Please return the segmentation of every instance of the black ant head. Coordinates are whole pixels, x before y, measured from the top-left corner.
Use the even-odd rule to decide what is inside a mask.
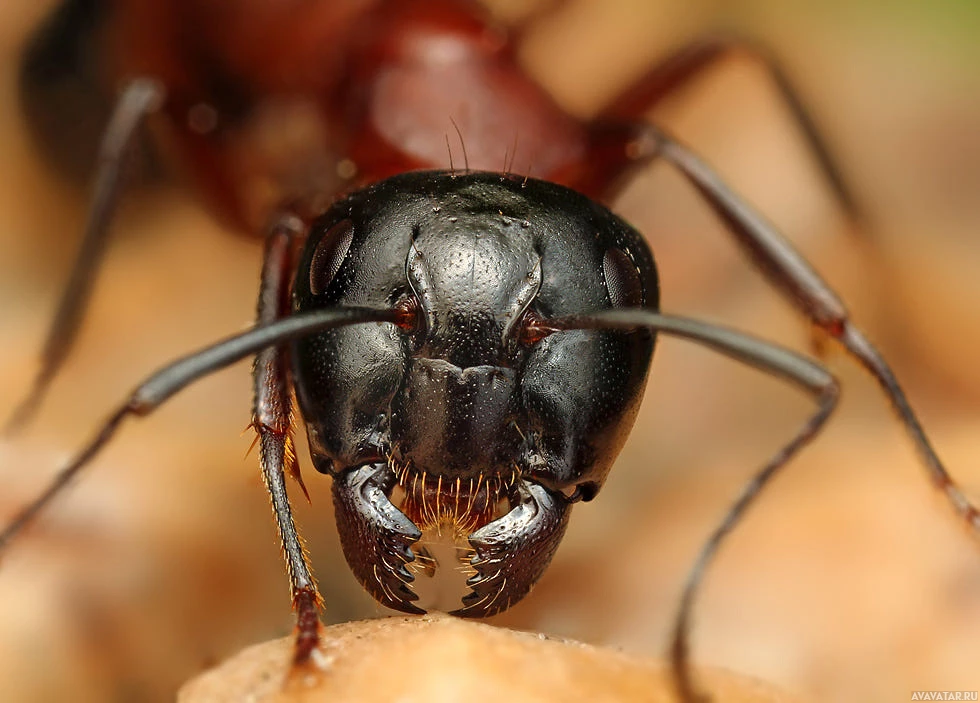
[[[398,176],[356,193],[336,205],[313,225],[293,286],[296,312],[339,306],[389,307],[398,311],[398,323],[348,326],[306,338],[293,344],[293,374],[316,468],[333,476],[338,525],[348,562],[360,581],[382,604],[415,613],[412,568],[432,573],[439,561],[420,540],[425,533],[447,535],[463,549],[458,559],[471,574],[457,614],[481,616],[498,612],[527,593],[549,562],[563,534],[571,502],[594,497],[634,422],[655,341],[650,331],[560,330],[548,326],[550,319],[620,307],[657,308],[659,291],[652,256],[638,233],[599,204],[555,184],[482,173],[419,172]]]

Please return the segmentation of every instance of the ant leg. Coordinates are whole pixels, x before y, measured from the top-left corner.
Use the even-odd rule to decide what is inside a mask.
[[[286,473],[294,477],[309,501],[309,497],[300,475],[293,445],[292,428],[291,389],[289,374],[288,346],[264,348],[256,357],[253,369],[254,397],[252,426],[258,434],[260,445],[260,462],[263,478],[271,499],[289,577],[292,603],[297,619],[297,631],[293,663],[300,664],[308,660],[319,639],[321,599],[311,569],[308,557],[294,522],[285,484]],[[294,268],[298,242],[305,232],[303,224],[296,216],[281,216],[274,224],[266,240],[257,315],[258,325],[267,324],[289,315],[290,276]]]
[[[41,355],[41,364],[28,393],[16,407],[2,429],[2,434],[13,434],[29,423],[38,409],[54,377],[62,365],[76,338],[106,246],[112,217],[118,198],[124,164],[133,144],[139,127],[147,116],[159,108],[164,98],[163,87],[149,79],[138,79],[128,85],[120,97],[100,145],[99,162],[85,234],[68,282],[62,294]]]
[[[16,514],[0,531],[0,555],[10,542],[51,500],[55,498],[113,437],[124,419],[131,416],[141,417],[150,414],[172,396],[201,378],[266,348],[329,329],[355,324],[390,322],[396,324],[400,317],[396,310],[356,307],[326,309],[291,316],[232,336],[168,364],[144,380],[99,428],[94,438],[64,467],[58,472],[41,494]]]
[[[847,309],[834,291],[778,230],[735,193],[695,154],[658,128],[651,125],[638,126],[633,148],[640,158],[647,159],[658,157],[668,160],[701,193],[764,276],[815,325],[836,340],[872,374],[884,392],[913,442],[934,484],[943,491],[956,512],[975,534],[980,535],[980,513],[950,476],[936,453],[891,369],[877,350],[859,329],[851,322]]]
[[[790,459],[816,436],[836,406],[839,395],[839,385],[830,373],[820,364],[785,348],[733,330],[695,320],[665,315],[642,309],[621,309],[594,314],[546,321],[546,327],[561,329],[631,328],[644,327],[682,337],[705,345],[730,357],[795,384],[811,394],[818,403],[818,409],[800,429],[790,442],[784,446],[750,479],[735,502],[704,544],[686,580],[674,625],[671,647],[672,672],[679,697],[685,702],[705,700],[704,696],[697,691],[690,668],[689,649],[689,635],[694,601],[706,570],[724,539],[742,519],[763,488]]]
[[[851,219],[859,225],[863,218],[852,191],[808,109],[777,58],[766,46],[745,39],[729,36],[712,36],[699,39],[678,49],[640,78],[602,109],[593,123],[593,136],[600,144],[610,136],[603,126],[639,120],[662,101],[687,85],[723,60],[743,53],[762,62],[773,80],[781,98],[790,111],[833,194]],[[600,192],[614,193],[633,163],[622,150],[613,150],[609,157],[614,162],[605,165],[607,172],[605,184],[596,184]]]

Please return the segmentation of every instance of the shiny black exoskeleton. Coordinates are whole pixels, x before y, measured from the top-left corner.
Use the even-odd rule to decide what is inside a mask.
[[[479,616],[495,613],[524,596],[546,567],[566,528],[570,503],[596,495],[630,430],[642,393],[655,340],[653,331],[578,330],[549,335],[539,321],[619,307],[658,308],[658,285],[653,259],[640,234],[605,208],[571,190],[546,182],[488,173],[415,172],[391,178],[337,203],[313,225],[294,283],[295,313],[336,306],[395,307],[405,313],[400,324],[348,326],[300,339],[293,347],[294,378],[316,469],[333,475],[338,526],[347,560],[360,582],[384,605],[416,613],[406,568],[422,529],[435,522],[452,522],[475,550],[470,592],[457,614]],[[396,485],[406,494],[401,511],[389,500]],[[502,499],[507,507],[501,516],[493,512]]]

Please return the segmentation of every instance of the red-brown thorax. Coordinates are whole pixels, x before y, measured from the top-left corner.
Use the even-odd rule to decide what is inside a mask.
[[[450,167],[450,149],[454,168],[521,172],[572,185],[580,168],[585,144],[585,128],[562,110],[517,64],[509,37],[472,3],[459,0],[199,0],[131,0],[119,4],[114,38],[116,74],[121,81],[138,75],[158,78],[167,89],[166,118],[156,125],[181,171],[191,180],[210,208],[241,229],[260,232],[274,211],[287,206],[306,217],[316,215],[340,193],[406,170]]]

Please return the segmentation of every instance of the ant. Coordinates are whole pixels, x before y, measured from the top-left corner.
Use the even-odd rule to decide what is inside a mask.
[[[48,339],[33,389],[11,418],[10,431],[29,421],[72,345],[102,256],[127,154],[150,117],[211,210],[244,231],[266,233],[257,327],[170,364],[140,385],[40,497],[17,515],[0,536],[4,545],[90,461],[128,417],[149,414],[173,394],[209,372],[256,354],[254,420],[263,472],[283,542],[297,623],[296,661],[305,662],[318,639],[320,599],[286,498],[286,474],[303,486],[292,452],[292,390],[297,394],[318,472],[332,474],[338,526],[348,562],[360,582],[384,605],[417,613],[407,563],[433,558],[412,548],[424,529],[448,520],[469,544],[470,592],[456,612],[463,616],[489,616],[524,596],[543,572],[563,535],[571,504],[595,498],[633,422],[657,333],[684,336],[802,387],[816,400],[817,411],[754,478],[705,546],[684,588],[671,647],[677,690],[686,701],[697,697],[688,662],[689,618],[704,568],[764,485],[822,428],[838,401],[838,383],[821,365],[799,354],[732,330],[659,313],[656,265],[640,234],[603,207],[637,169],[657,160],[674,166],[716,212],[764,275],[809,321],[839,343],[877,379],[918,449],[929,474],[964,520],[977,530],[980,519],[940,463],[891,371],[824,280],[762,216],[736,194],[688,147],[643,118],[665,98],[732,52],[750,52],[768,68],[843,209],[857,219],[855,201],[805,108],[775,59],[759,46],[715,38],[684,47],[660,63],[587,122],[569,116],[519,69],[510,38],[468,1],[305,4],[307,14],[257,4],[249,15],[222,15],[227,3],[132,3],[115,9],[116,58],[127,83],[107,129],[86,238]],[[313,125],[296,149],[264,151],[270,118],[279,133]],[[441,173],[450,128],[459,138],[462,163]],[[528,155],[536,177],[515,173],[515,163]],[[469,290],[456,260],[468,256]],[[572,402],[560,397],[578,387],[586,390]]]

